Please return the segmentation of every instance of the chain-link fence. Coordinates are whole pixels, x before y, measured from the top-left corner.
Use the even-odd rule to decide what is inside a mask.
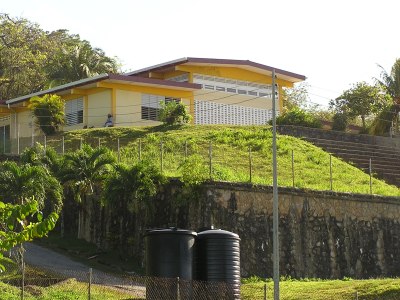
[[[227,300],[240,299],[240,286],[222,282],[208,282],[189,280],[184,280],[179,278],[165,278],[131,275],[111,274],[89,268],[85,271],[79,270],[60,269],[51,271],[19,263],[7,266],[7,271],[0,276],[0,299],[8,300],[15,299],[83,299],[95,300],[112,299],[124,300],[131,299],[170,300],[207,300],[216,299]]]

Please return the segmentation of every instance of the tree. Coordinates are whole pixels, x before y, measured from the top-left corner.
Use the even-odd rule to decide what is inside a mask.
[[[398,114],[400,111],[400,59],[396,59],[396,60],[389,74],[382,66],[378,66],[381,68],[381,79],[376,79],[376,81],[384,90],[391,99],[391,103],[390,107],[381,112],[377,119],[374,122],[374,128],[375,134],[382,134],[387,133],[392,125],[397,129],[398,127]]]
[[[5,14],[0,14],[0,99],[8,99],[35,92],[40,90],[45,86],[47,79],[47,75],[45,69],[53,48],[53,44],[47,37],[45,32],[39,28],[37,24],[32,23],[25,19],[12,18]]]
[[[157,192],[161,184],[165,182],[165,178],[154,165],[147,161],[140,161],[138,164],[130,166],[123,164],[118,164],[114,167],[114,171],[108,176],[105,182],[102,198],[104,202],[109,205],[118,205],[119,202],[130,206],[132,211],[137,213],[143,211],[148,216],[153,210],[154,204],[153,206],[152,198]]]
[[[52,176],[43,166],[34,166],[27,164],[18,165],[17,163],[10,161],[6,161],[1,163],[0,164],[0,197],[8,202],[21,205],[24,204],[24,199],[34,198],[38,203],[41,209],[45,206],[45,201],[48,200],[52,210],[58,213],[62,206],[62,189],[60,184],[57,179]]]
[[[30,99],[29,108],[32,110],[36,120],[35,121],[45,135],[49,135],[53,134],[58,131],[60,125],[64,124],[64,102],[61,97],[56,95],[47,94],[42,97],[35,96]]]
[[[119,64],[116,58],[107,57],[101,48],[93,48],[87,40],[80,40],[79,35],[68,35],[67,31],[59,31],[52,34],[53,36],[57,36],[60,41],[61,39],[61,46],[56,54],[56,58],[49,74],[50,80],[50,86],[59,85],[94,76],[104,73],[117,73],[119,68]]]
[[[10,250],[17,245],[27,241],[31,241],[35,238],[39,238],[44,236],[55,227],[59,215],[55,212],[51,212],[47,217],[43,218],[43,215],[39,208],[38,202],[32,199],[26,198],[22,202],[25,204],[15,204],[0,202],[0,271],[4,271],[5,267],[4,264],[11,261],[4,257],[2,253]]]
[[[65,167],[64,180],[73,193],[75,199],[79,205],[78,228],[78,238],[82,238],[82,228],[81,228],[83,217],[83,210],[87,202],[87,195],[93,194],[95,185],[103,181],[111,170],[111,165],[115,163],[115,157],[109,149],[104,147],[93,148],[88,145],[84,144],[81,149],[75,152],[65,154]]]
[[[334,100],[331,100],[330,105],[333,108],[338,112],[345,113],[351,118],[360,117],[362,122],[362,126],[365,131],[366,129],[366,118],[372,114],[377,112],[384,107],[387,100],[385,96],[380,87],[376,86],[372,86],[364,82],[359,82],[354,84],[352,88],[345,91],[339,97]]]
[[[160,115],[160,121],[167,125],[183,124],[188,123],[190,122],[192,117],[191,116],[187,111],[186,106],[183,104],[185,103],[172,101],[167,103],[162,102],[161,104]]]
[[[283,89],[282,93],[283,109],[283,114],[284,113],[293,109],[297,108],[301,108],[306,109],[309,105],[309,99],[308,92],[309,84],[305,82],[302,82],[292,88],[287,88]]]
[[[36,92],[52,86],[70,82],[103,73],[117,72],[119,67],[117,59],[106,56],[103,50],[92,47],[88,41],[81,40],[79,35],[69,34],[67,30],[58,30],[49,33],[41,29],[38,25],[23,18],[13,18],[6,14],[0,14],[0,100],[5,100]]]
[[[125,232],[131,232],[128,212],[135,213],[136,228],[139,228],[140,220],[150,221],[154,214],[155,202],[155,196],[159,190],[161,185],[165,182],[165,178],[155,166],[148,161],[142,161],[132,166],[124,164],[118,164],[114,167],[114,171],[109,175],[105,181],[104,187],[102,195],[102,200],[105,205],[110,207],[119,215],[120,237],[120,244],[122,245],[126,242]],[[135,240],[140,239],[136,235]]]

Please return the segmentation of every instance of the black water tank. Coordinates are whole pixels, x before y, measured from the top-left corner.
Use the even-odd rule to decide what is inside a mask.
[[[212,229],[204,231],[198,233],[195,245],[195,280],[207,281],[208,287],[207,292],[212,299],[240,299],[240,239],[238,235],[228,231]]]
[[[145,249],[146,271],[146,276],[150,277],[146,286],[146,299],[178,299],[177,290],[180,290],[180,299],[184,299],[190,297],[189,281],[193,279],[193,265],[194,245],[196,234],[194,231],[172,228],[162,229],[149,230],[145,236]],[[177,276],[182,281],[178,287]]]

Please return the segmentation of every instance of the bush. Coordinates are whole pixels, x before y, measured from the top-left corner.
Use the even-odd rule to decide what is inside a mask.
[[[333,120],[332,129],[332,130],[341,131],[345,131],[347,127],[348,123],[348,118],[346,114],[344,113],[335,113],[332,120]]]
[[[161,103],[160,117],[160,121],[167,125],[171,125],[189,123],[191,119],[191,115],[187,113],[186,107],[182,102],[176,103],[178,102],[172,101],[166,104],[164,103]]]
[[[294,108],[294,109],[277,117],[276,122],[277,125],[291,125],[316,128],[321,128],[322,126],[321,122],[310,113],[307,112],[299,108]]]

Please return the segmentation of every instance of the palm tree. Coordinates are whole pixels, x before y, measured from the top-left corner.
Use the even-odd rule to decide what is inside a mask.
[[[87,202],[87,195],[93,194],[95,185],[101,182],[111,170],[111,166],[116,160],[114,156],[110,150],[104,147],[93,148],[88,145],[84,144],[81,149],[75,152],[65,154],[65,171],[63,175],[64,180],[71,190],[75,199],[79,205],[78,228],[78,238],[82,238],[82,225],[84,209]]]
[[[64,179],[64,161],[63,156],[59,155],[52,147],[44,147],[38,143],[34,146],[36,147],[26,148],[21,156],[21,162],[25,164],[29,164],[33,166],[40,166],[46,168],[49,173],[56,178],[61,185],[61,189],[65,184]],[[65,210],[61,209],[60,222],[61,222],[60,226],[61,236],[62,238],[64,235],[64,211]],[[63,200],[65,195],[61,194]]]
[[[390,74],[381,66],[379,66],[381,69],[381,79],[376,79],[377,83],[381,86],[392,99],[392,105],[387,109],[383,111],[378,116],[377,125],[376,126],[388,132],[388,128],[393,124],[397,130],[398,124],[398,114],[400,111],[400,59],[397,59],[392,67]],[[383,124],[378,124],[383,122]]]
[[[11,161],[7,161],[0,164],[0,195],[9,202],[16,204],[24,204],[25,200],[33,198],[39,203],[39,207],[44,207],[45,200],[49,200],[52,207],[52,210],[58,213],[62,206],[62,189],[60,184],[57,179],[50,174],[46,168],[39,166],[34,166],[27,164],[19,165],[16,163]]]
[[[142,161],[135,165],[118,164],[114,166],[114,170],[106,179],[102,195],[102,201],[107,206],[111,206],[115,212],[119,215],[119,221],[120,243],[122,246],[126,239],[124,233],[131,230],[128,213],[129,211],[135,213],[136,228],[135,232],[140,232],[139,227],[139,220],[142,218],[147,221],[152,218],[154,210],[154,198],[161,184],[165,182],[165,178],[155,166],[146,161]]]
[[[106,56],[103,50],[99,48],[93,48],[88,41],[79,41],[73,40],[68,44],[64,45],[59,55],[58,66],[50,75],[50,81],[49,86],[51,87],[56,85],[63,84],[105,73],[117,73],[119,66],[116,59]]]

